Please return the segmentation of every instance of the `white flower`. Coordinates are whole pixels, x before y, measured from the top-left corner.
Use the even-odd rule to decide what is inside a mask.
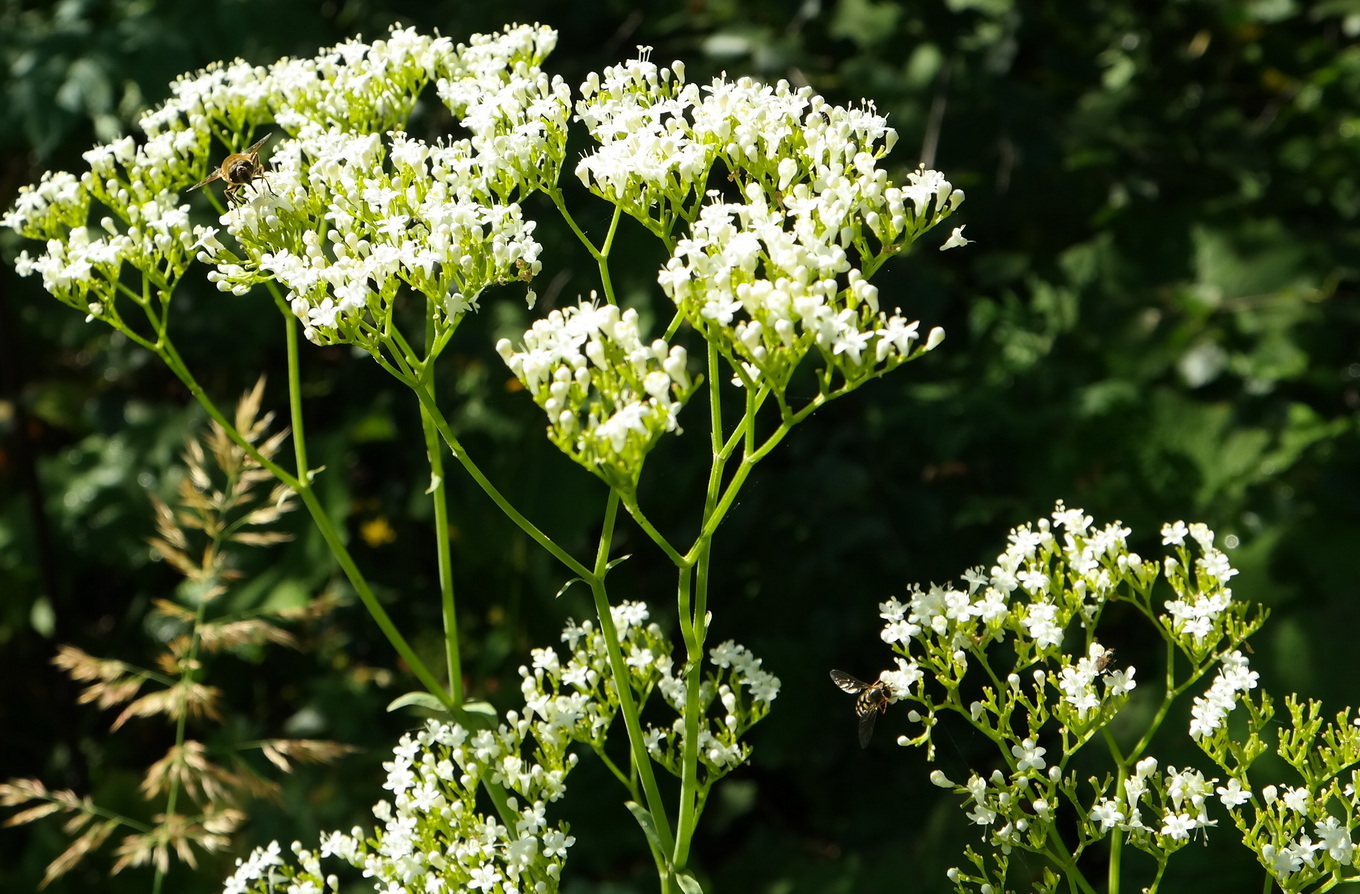
[[[566,849],[575,844],[575,838],[564,833],[558,829],[548,829],[542,837],[544,855],[548,857],[561,856],[566,857]]]
[[[1238,778],[1231,778],[1226,785],[1214,789],[1225,806],[1231,808],[1236,807],[1250,800],[1252,796],[1250,789],[1244,788]]]
[[[1163,817],[1163,824],[1159,830],[1159,834],[1169,837],[1174,840],[1182,840],[1187,839],[1196,826],[1195,820],[1191,816],[1167,811]]]
[[[1183,544],[1189,530],[1183,521],[1178,521],[1174,523],[1164,524],[1161,530],[1162,540],[1162,545],[1179,545]]]
[[[1119,802],[1112,799],[1104,799],[1093,807],[1090,816],[1091,820],[1099,824],[1102,832],[1108,832],[1124,821],[1125,815],[1119,808]]]
[[[1312,794],[1305,786],[1295,787],[1286,786],[1283,790],[1282,799],[1287,808],[1297,813],[1307,814],[1312,798]]]
[[[941,245],[939,250],[942,251],[964,246],[975,241],[962,237],[964,226],[960,226],[953,229],[949,237],[944,244]]]
[[[1011,752],[1017,760],[1016,768],[1018,772],[1023,773],[1029,769],[1041,770],[1047,765],[1042,756],[1047,750],[1041,746],[1037,746],[1033,738],[1026,738],[1019,744],[1011,747]]]
[[[468,885],[470,889],[490,891],[504,878],[492,863],[484,863],[472,870]]]
[[[1355,847],[1350,837],[1349,829],[1333,816],[1329,816],[1315,825],[1315,831],[1319,838],[1317,848],[1325,850],[1332,859],[1343,865],[1350,865],[1354,857]]]
[[[1302,863],[1293,854],[1292,850],[1287,846],[1283,849],[1279,849],[1271,844],[1264,844],[1261,850],[1261,855],[1267,863],[1272,873],[1279,877],[1291,874],[1301,868]]]

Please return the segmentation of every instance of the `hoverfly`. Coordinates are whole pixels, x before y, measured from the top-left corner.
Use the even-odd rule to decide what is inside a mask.
[[[223,190],[230,206],[243,202],[242,193],[253,181],[265,179],[265,167],[258,160],[259,149],[273,134],[267,134],[242,153],[233,153],[225,158],[219,168],[187,191],[194,191],[218,179],[226,181],[229,185]]]
[[[885,713],[892,696],[891,690],[880,678],[872,683],[866,683],[843,671],[831,670],[830,674],[834,683],[845,692],[857,695],[855,706],[855,711],[858,718],[858,740],[862,749],[868,746],[878,715]]]
[[[1095,659],[1095,671],[1098,676],[1106,673],[1109,664],[1113,661],[1114,655],[1114,650],[1110,649],[1105,651]]]

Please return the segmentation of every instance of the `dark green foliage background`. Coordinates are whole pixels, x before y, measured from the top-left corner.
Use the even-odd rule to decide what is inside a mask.
[[[697,847],[698,870],[717,892],[947,891],[943,873],[977,837],[951,799],[927,784],[923,755],[894,748],[905,712],[889,713],[868,752],[855,748],[851,705],[826,679],[832,665],[869,677],[886,664],[875,604],[910,581],[944,581],[998,553],[1009,526],[1047,513],[1056,498],[1131,525],[1145,554],[1155,553],[1162,520],[1201,520],[1235,542],[1236,593],[1268,604],[1274,617],[1254,646],[1266,688],[1324,698],[1330,709],[1360,700],[1353,641],[1360,609],[1351,561],[1360,546],[1360,302],[1356,302],[1360,155],[1360,0],[1311,3],[964,2],[899,4],[869,0],[647,4],[236,2],[204,6],[159,0],[0,1],[0,203],[50,167],[81,171],[80,151],[121,134],[141,107],[162,100],[174,75],[236,54],[261,64],[401,22],[461,37],[513,21],[545,21],[563,34],[549,67],[571,81],[650,45],[658,62],[686,59],[692,81],[722,72],[809,83],[837,103],[872,98],[902,135],[893,157],[903,173],[924,159],[969,193],[960,218],[978,244],[942,255],[923,243],[879,282],[883,301],[950,333],[940,351],[811,418],[757,473],[719,539],[713,637],[746,642],[785,683],[774,714],[754,734],[755,758],[715,795]],[[3,233],[0,284],[0,775],[31,775],[127,808],[141,767],[164,752],[170,732],[137,722],[115,737],[48,663],[58,642],[133,661],[148,650],[147,602],[173,593],[178,581],[145,547],[153,526],[145,491],[171,492],[177,453],[203,417],[166,371],[11,273],[20,240]],[[249,841],[313,839],[315,829],[367,822],[387,748],[412,717],[382,710],[410,681],[377,687],[364,671],[395,667],[392,651],[356,606],[307,635],[312,652],[219,660],[211,672],[232,698],[231,736],[321,735],[364,746],[339,772],[302,770],[285,779],[283,804],[253,807]],[[304,353],[312,444],[330,507],[349,522],[356,555],[397,617],[433,661],[439,649],[435,582],[416,411],[373,364],[335,347]],[[603,496],[597,483],[547,446],[537,410],[511,390],[491,344],[527,321],[519,295],[489,295],[446,356],[441,393],[474,455],[530,516],[578,556],[588,555]],[[470,693],[512,707],[518,663],[587,606],[573,593],[552,601],[565,578],[460,478],[454,486],[455,554]],[[281,326],[266,299],[228,297],[189,279],[176,296],[175,339],[217,401],[227,405],[262,372],[270,373],[269,405],[283,410]],[[560,804],[578,839],[567,872],[572,893],[655,890],[640,834],[613,795]],[[326,551],[298,520],[298,540],[261,561],[236,604],[284,603],[337,585]],[[664,530],[679,536],[692,520],[704,465],[702,438],[683,436],[652,457],[643,495]],[[1224,827],[1177,859],[1169,890],[1259,890],[1260,873]],[[63,845],[53,823],[0,832],[0,890],[29,891]],[[626,528],[614,590],[671,613],[670,577],[638,532]],[[591,288],[593,267],[561,231],[545,228],[544,305],[567,303]],[[631,300],[655,302],[655,247],[627,233],[615,280]],[[1117,615],[1103,637],[1152,689],[1156,648],[1143,626]],[[962,730],[944,730],[940,761],[955,778],[993,758]],[[147,891],[147,878],[132,871],[108,882],[97,860],[51,890]],[[229,862],[174,876],[171,891],[214,891]],[[1190,762],[1174,717],[1157,751],[1164,765]],[[370,549],[354,534],[374,518],[393,525],[396,541]],[[609,792],[606,776],[586,760],[572,786]],[[581,217],[600,235],[605,209],[579,196]]]

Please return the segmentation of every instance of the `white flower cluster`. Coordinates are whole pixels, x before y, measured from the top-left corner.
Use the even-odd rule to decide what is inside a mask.
[[[85,154],[92,168],[78,179],[67,173],[48,174],[37,186],[23,188],[16,206],[0,222],[28,237],[47,241],[46,254],[18,259],[21,274],[40,273],[52,294],[98,318],[119,322],[112,300],[120,294],[142,304],[142,289],[123,284],[124,264],[132,266],[164,302],[200,247],[199,258],[220,265],[213,277],[221,288],[241,293],[255,283],[277,277],[314,342],[357,341],[371,348],[374,332],[386,332],[392,292],[403,282],[431,299],[442,322],[476,306],[477,293],[490,283],[530,277],[538,271],[538,247],[511,196],[538,188],[561,168],[570,93],[560,79],[549,81],[536,67],[555,42],[555,32],[541,27],[509,27],[501,34],[474,38],[470,47],[396,28],[387,40],[346,42],[308,59],[286,59],[265,68],[236,61],[178,79],[171,99],[138,122],[148,137],[140,146],[129,137]],[[246,186],[249,201],[223,215],[222,222],[240,244],[241,256],[223,246],[212,227],[191,226],[179,193],[212,168],[212,136],[239,147],[261,126],[285,131],[263,150],[270,165],[262,180]],[[474,139],[431,148],[399,133],[424,87],[436,79],[442,94],[482,95],[484,105],[469,110]],[[389,148],[378,135],[392,130]],[[96,206],[99,226],[87,221]]]
[[[815,189],[794,202],[825,195],[827,212],[842,202],[841,220],[876,212],[880,217],[864,221],[884,246],[911,239],[943,218],[963,197],[940,180],[917,178],[906,191],[889,186],[876,164],[896,143],[896,134],[871,107],[857,109],[833,106],[807,88],[793,89],[785,80],[771,86],[745,77],[734,82],[718,77],[705,87],[685,82],[682,62],[663,69],[648,60],[646,48],[638,59],[591,74],[581,87],[576,112],[600,147],[580,160],[576,173],[585,185],[666,237],[675,219],[693,220],[712,166],[720,160],[739,184],[758,183],[772,196],[804,184]]]
[[[1205,694],[1194,699],[1189,730],[1192,737],[1198,739],[1211,734],[1222,726],[1227,716],[1237,705],[1239,696],[1255,688],[1258,680],[1258,674],[1250,669],[1249,661],[1241,651],[1236,650],[1223,658],[1219,671],[1209,689]]]
[[[524,757],[525,744],[535,725],[511,712],[497,729],[472,732],[459,725],[430,720],[420,733],[404,735],[394,751],[394,759],[384,764],[392,800],[378,802],[373,813],[384,824],[367,840],[363,829],[325,835],[318,854],[295,848],[301,868],[284,867],[275,844],[255,852],[225,884],[224,894],[279,890],[281,877],[290,880],[287,890],[320,892],[337,884],[320,876],[319,857],[335,856],[360,869],[384,889],[435,894],[464,890],[513,894],[557,891],[567,849],[575,842],[565,825],[549,825],[545,807],[565,793],[564,779],[578,761],[557,749],[537,749],[537,762]],[[480,786],[490,785],[508,793],[496,814],[482,813],[477,806]]]
[[[1109,670],[1107,666],[1113,655],[1099,642],[1093,642],[1088,648],[1087,654],[1061,669],[1057,683],[1063,699],[1076,713],[1079,718],[1093,717],[1101,706],[1103,697],[1096,691],[1096,679],[1104,679],[1105,696],[1123,696],[1138,686],[1133,676],[1137,670],[1131,666],[1121,670]]]
[[[194,240],[186,206],[178,204],[175,195],[150,191],[146,183],[129,184],[118,179],[116,162],[132,165],[145,158],[148,147],[136,148],[129,137],[109,147],[100,147],[85,154],[93,168],[79,180],[66,172],[47,172],[38,185],[22,187],[15,207],[0,219],[0,223],[27,237],[46,241],[46,252],[34,256],[23,250],[16,259],[15,270],[20,276],[39,274],[47,291],[66,304],[88,313],[90,319],[117,320],[114,302],[120,293],[141,304],[146,297],[121,283],[125,264],[140,272],[162,300],[190,263]],[[87,226],[93,199],[98,199],[110,213],[102,215],[97,226]]]
[[[391,330],[391,310],[399,290],[405,286],[428,298],[443,332],[453,327],[464,312],[477,309],[477,295],[489,285],[534,277],[540,270],[540,247],[514,198],[553,182],[565,148],[570,95],[561,79],[550,80],[536,67],[556,40],[548,29],[520,27],[455,48],[396,31],[385,50],[397,44],[410,52],[385,60],[376,73],[361,67],[363,77],[393,83],[371,98],[371,113],[357,100],[355,114],[367,120],[396,107],[405,111],[380,129],[399,126],[416,94],[432,77],[451,107],[466,114],[473,138],[432,146],[393,130],[386,144],[374,127],[336,119],[329,105],[292,87],[330,77],[342,95],[348,78],[337,59],[363,67],[377,50],[352,44],[305,64],[289,60],[276,68],[284,103],[273,109],[278,121],[297,135],[275,147],[267,190],[257,190],[255,200],[227,212],[222,219],[242,247],[244,260],[212,243],[201,257],[219,265],[212,277],[220,288],[242,293],[261,280],[275,279],[288,288],[288,299],[308,338],[316,343],[356,343],[375,353]]]
[[[1187,841],[1196,830],[1217,825],[1217,821],[1208,819],[1207,804],[1218,779],[1206,779],[1199,770],[1170,768],[1161,777],[1157,773],[1158,760],[1149,756],[1138,762],[1133,772],[1123,780],[1120,798],[1103,798],[1093,806],[1090,817],[1095,827],[1103,834],[1117,828],[1130,834],[1130,842],[1145,850],[1174,850],[1179,842]]]
[[[1020,648],[1047,655],[1060,648],[1067,628],[1074,618],[1090,625],[1118,587],[1142,588],[1155,578],[1158,568],[1127,549],[1129,529],[1117,523],[1093,529],[1090,517],[1057,503],[1051,524],[1046,518],[1011,530],[1008,547],[987,573],[980,568],[970,570],[958,586],[931,585],[928,589],[913,586],[907,603],[891,598],[879,607],[885,622],[881,639],[904,650],[912,640],[938,642],[940,648],[953,652],[1014,635]],[[1106,652],[1095,643],[1087,643],[1088,654],[1069,668],[1069,683],[1074,692],[1107,668],[1099,662]],[[1059,540],[1054,528],[1065,529]]]
[[[603,748],[607,731],[618,707],[618,691],[615,687],[603,634],[589,619],[578,625],[570,621],[561,635],[570,655],[564,664],[555,648],[534,649],[532,653],[532,667],[519,668],[526,719],[538,718],[533,731],[541,747],[561,752],[572,740]],[[671,668],[671,645],[656,623],[646,624],[648,612],[643,603],[624,603],[610,610],[633,688],[643,699]]]
[[[757,377],[779,392],[813,343],[851,384],[865,377],[875,364],[890,368],[936,345],[944,334],[936,329],[922,346],[915,322],[879,311],[876,292],[865,275],[954,211],[964,197],[935,171],[911,173],[908,187],[893,186],[877,165],[897,136],[873,110],[834,107],[808,89],[794,90],[783,80],[772,87],[750,80],[715,79],[705,90],[685,82],[683,65],[660,68],[644,57],[609,69],[583,83],[576,112],[601,146],[578,163],[577,174],[592,191],[614,203],[669,242],[677,221],[692,223],[692,233],[679,241],[659,281],[690,323],[726,349],[740,383],[750,388]],[[699,195],[719,160],[738,186],[741,202],[724,203],[717,192]]]
[[[1074,620],[1091,632],[1108,600],[1115,597],[1145,603],[1148,615],[1158,615],[1149,592],[1160,567],[1128,549],[1129,528],[1117,523],[1096,528],[1089,515],[1058,502],[1051,518],[1012,529],[1008,547],[988,572],[973,568],[957,586],[912,587],[906,603],[893,598],[881,604],[882,639],[898,651],[901,676],[892,688],[896,698],[913,696],[929,708],[929,695],[912,689],[924,678],[960,679],[973,656],[985,660],[985,651],[991,643],[1010,641],[1016,651],[1016,670],[1040,662],[1060,662],[1057,673],[1035,672],[1039,690],[1052,685],[1058,694],[1051,715],[1071,732],[1081,736],[1107,722],[1123,705],[1137,685],[1134,667],[1112,667],[1113,653],[1089,634],[1081,655],[1069,659],[1062,655],[1063,643]],[[1193,661],[1205,661],[1214,649],[1255,629],[1260,622],[1245,620],[1249,607],[1234,601],[1223,583],[1235,573],[1212,544],[1214,534],[1202,525],[1166,525],[1164,541],[1177,547],[1181,556],[1164,562],[1176,598],[1161,605],[1161,624]],[[1255,685],[1255,677],[1240,652],[1215,657],[1224,663],[1216,684],[1195,702],[1191,731],[1197,740],[1217,730],[1240,694]],[[974,704],[970,712],[976,722],[1008,714],[1007,699],[1020,698],[1017,675],[1012,686]],[[1188,533],[1204,554],[1193,562],[1183,542]],[[1197,568],[1202,590],[1192,586],[1186,568]],[[1047,703],[1042,692],[1036,692],[1037,705]]]
[[[746,731],[766,716],[780,689],[780,679],[761,668],[762,661],[741,645],[729,640],[709,650],[709,660],[718,670],[701,681],[698,698],[700,724],[697,747],[700,760],[707,772],[700,785],[710,785],[749,758],[751,747],[740,739]],[[658,689],[665,700],[679,715],[667,730],[649,725],[646,735],[647,748],[656,761],[679,777],[683,746],[688,693],[684,678],[670,674],[669,665],[658,682]],[[721,706],[721,712],[710,718],[711,707],[716,703]]]
[[[953,710],[998,744],[1012,772],[996,771],[957,787],[937,770],[931,781],[963,795],[970,820],[989,829],[990,855],[968,854],[981,875],[949,870],[957,889],[999,890],[1006,877],[1008,852],[1016,846],[1038,851],[1050,846],[1058,808],[1078,811],[1085,843],[1119,829],[1126,841],[1164,864],[1168,856],[1218,823],[1208,813],[1215,795],[1263,866],[1284,891],[1312,891],[1354,864],[1353,819],[1360,808],[1360,723],[1345,709],[1328,722],[1317,702],[1288,697],[1289,723],[1277,721],[1270,696],[1249,697],[1259,678],[1238,646],[1261,626],[1262,616],[1225,586],[1236,573],[1205,525],[1179,522],[1162,527],[1163,544],[1177,553],[1160,563],[1145,561],[1127,548],[1131,531],[1118,523],[1097,529],[1090,516],[1059,503],[1050,519],[1013,529],[1008,548],[989,572],[971,569],[958,587],[916,588],[907,604],[892,598],[880,605],[884,639],[899,652],[898,667],[911,673],[893,686],[895,696],[920,705],[908,718],[925,726],[921,735],[898,742],[933,747],[931,732],[940,711]],[[1212,684],[1193,702],[1189,732],[1196,744],[1229,777],[1225,785],[1194,768],[1159,770],[1157,759],[1143,755],[1150,733],[1125,760],[1135,761],[1133,771],[1089,780],[1095,795],[1083,797],[1076,775],[1061,769],[1126,703],[1135,685],[1133,668],[1112,668],[1113,652],[1093,636],[1106,603],[1126,599],[1182,657],[1172,667],[1165,704],[1218,665]],[[1005,640],[1014,652],[1015,668],[1003,678],[992,665],[978,699],[965,709],[957,696],[965,669],[972,661],[989,662],[988,645]],[[1274,751],[1304,784],[1296,787],[1263,786],[1258,797],[1249,785],[1251,764],[1271,749],[1267,738],[1275,737]],[[1074,622],[1085,628],[1084,652],[1067,659],[1060,652]],[[1017,669],[1058,659],[1058,673],[1036,666],[1033,689],[1025,689]],[[1164,567],[1174,598],[1154,603],[1155,577]],[[1229,731],[1226,717],[1244,704],[1242,724]],[[939,680],[942,691],[926,691],[929,680]]]
[[[484,891],[499,894],[543,894],[557,890],[567,850],[574,842],[565,825],[549,826],[544,808],[565,794],[565,779],[579,759],[567,750],[574,741],[601,747],[618,706],[604,638],[592,622],[568,623],[561,635],[572,655],[563,665],[554,649],[534,649],[532,668],[520,667],[525,705],[523,717],[512,711],[496,729],[472,730],[432,720],[417,734],[404,736],[385,765],[391,801],[380,802],[373,811],[384,826],[368,841],[361,829],[324,836],[318,856],[337,856],[393,890],[416,892]],[[611,611],[635,690],[644,698],[670,668],[670,645],[656,624],[647,624],[647,608],[641,603],[623,603]],[[275,843],[252,854],[225,885],[225,894],[278,891],[280,878],[292,881],[289,891],[323,892],[329,883],[321,875],[316,854],[294,846],[302,868],[286,866]],[[494,816],[478,810],[480,787],[496,788],[508,795]]]
[[[224,894],[272,894],[278,890],[310,894],[339,889],[335,876],[322,876],[321,858],[336,857],[360,869],[384,891],[428,892],[477,891],[499,894],[550,894],[558,889],[567,850],[575,841],[565,824],[549,825],[545,808],[565,794],[565,779],[579,759],[567,750],[574,741],[601,748],[619,703],[603,634],[593,622],[567,623],[561,637],[571,655],[565,660],[552,648],[533,650],[531,667],[520,667],[525,707],[523,717],[512,711],[496,729],[473,730],[431,719],[419,733],[404,735],[384,767],[392,800],[379,802],[373,812],[384,825],[366,839],[363,829],[326,834],[315,852],[293,845],[297,866],[286,864],[277,841],[255,851],[225,883]],[[717,693],[727,713],[716,729],[703,732],[703,757],[711,782],[749,755],[734,740],[767,713],[780,684],[748,650],[729,641],[711,650],[710,659],[728,679],[711,678],[704,683],[704,711]],[[672,675],[671,645],[641,602],[625,602],[610,610],[639,705],[657,688],[678,711],[684,708],[684,683]],[[493,815],[478,809],[483,788],[504,793]],[[735,691],[744,687],[750,695],[742,700]]]
[[[829,369],[839,370],[847,383],[857,383],[878,369],[888,370],[933,348],[943,339],[943,330],[935,330],[922,345],[917,322],[879,311],[877,291],[852,264],[842,243],[842,229],[827,228],[820,199],[797,202],[797,194],[785,200],[794,207],[788,212],[768,206],[761,185],[750,184],[744,204],[713,203],[704,207],[689,237],[680,240],[658,281],[693,327],[721,346],[735,365],[736,381],[748,389],[765,384],[781,393],[804,357],[815,345]]]
[[[612,486],[629,492],[635,488],[645,456],[665,432],[678,431],[678,413],[699,384],[688,375],[686,350],[659,339],[645,344],[638,330],[637,311],[586,303],[551,312],[524,334],[520,351],[504,338],[496,346],[502,358],[549,418],[549,437],[562,451]]]
[[[453,76],[441,76],[436,83],[437,94],[472,135],[467,144],[486,189],[502,201],[540,189],[556,187],[564,158],[571,107],[570,89],[560,77],[549,77],[538,68],[557,43],[557,33],[546,26],[507,28],[504,35],[474,36],[469,47],[461,47]]]
[[[1284,882],[1290,876],[1304,872],[1317,877],[1333,876],[1340,867],[1353,866],[1355,857],[1355,846],[1349,825],[1330,814],[1324,814],[1321,820],[1315,819],[1319,810],[1326,811],[1323,803],[1314,804],[1312,794],[1308,789],[1285,787],[1282,792],[1274,784],[1262,788],[1261,799],[1264,808],[1271,813],[1271,823],[1287,827],[1288,836],[1284,844],[1267,842],[1257,845],[1260,859],[1277,881]],[[1342,808],[1354,808],[1355,785],[1354,774],[1345,794],[1352,803]],[[1303,830],[1312,818],[1313,832],[1319,837],[1316,842]],[[1305,886],[1314,879],[1302,879]]]
[[[284,284],[293,312],[303,321],[307,337],[318,344],[355,343],[375,352],[390,330],[392,307],[403,286],[428,298],[438,320],[448,325],[477,307],[477,294],[489,284],[533,277],[540,268],[538,243],[532,238],[535,223],[524,220],[518,205],[493,202],[468,156],[466,143],[434,147],[396,132],[385,142],[379,135],[330,132],[283,141],[273,157],[280,169],[269,175],[269,190],[222,215],[246,257],[206,242],[200,258],[218,265],[209,276],[219,287],[242,295],[258,282],[271,279]]]
[[[1177,546],[1180,558],[1169,556],[1164,559],[1164,574],[1179,598],[1167,602],[1164,607],[1163,623],[1189,646],[1202,653],[1207,639],[1217,629],[1224,614],[1233,604],[1232,590],[1225,584],[1237,571],[1231,567],[1226,554],[1214,547],[1214,533],[1201,523],[1187,525],[1179,521],[1162,527],[1162,543]],[[1191,575],[1186,540],[1187,533],[1203,554],[1192,564],[1197,574]]]

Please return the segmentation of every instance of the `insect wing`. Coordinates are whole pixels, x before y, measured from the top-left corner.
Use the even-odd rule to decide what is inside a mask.
[[[194,191],[222,177],[222,170],[219,168],[198,183],[191,187],[186,191]]]
[[[880,710],[870,705],[856,705],[859,712],[858,731],[858,740],[861,748],[867,748],[873,732]]]
[[[831,670],[830,674],[833,681],[839,688],[848,693],[857,694],[869,688],[869,685],[861,681],[849,674],[839,670]]]
[[[258,140],[243,153],[242,154],[249,156],[255,154],[272,135],[272,132],[271,132]]]

